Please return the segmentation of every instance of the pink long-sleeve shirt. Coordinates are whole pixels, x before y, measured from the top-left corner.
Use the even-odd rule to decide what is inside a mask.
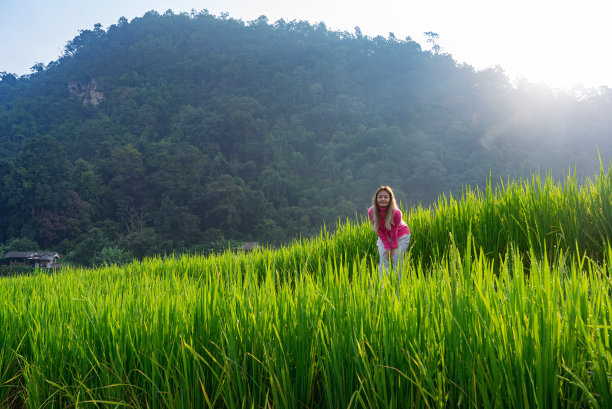
[[[391,225],[391,229],[387,230],[385,226],[384,219],[387,209],[380,209],[379,225],[377,233],[383,244],[386,249],[393,249],[398,248],[398,238],[406,234],[411,234],[408,226],[403,220],[401,211],[399,209],[395,209]],[[372,214],[373,208],[372,206],[368,211],[370,222],[373,218]]]

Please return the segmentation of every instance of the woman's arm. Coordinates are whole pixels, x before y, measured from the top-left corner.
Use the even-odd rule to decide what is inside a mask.
[[[398,231],[402,223],[402,215],[401,210],[395,209],[393,220],[389,236],[390,245],[392,249],[398,248]]]

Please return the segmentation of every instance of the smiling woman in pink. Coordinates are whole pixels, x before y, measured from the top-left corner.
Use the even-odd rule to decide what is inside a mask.
[[[410,242],[410,231],[408,226],[403,219],[401,211],[397,208],[397,204],[393,194],[392,189],[388,186],[381,186],[376,192],[372,201],[372,206],[368,211],[369,218],[372,224],[373,229],[377,232],[378,236],[377,245],[379,252],[380,261],[379,266],[379,271],[382,279],[385,271],[389,271],[389,260],[391,259],[392,267],[398,274],[398,278],[401,279],[401,262]]]

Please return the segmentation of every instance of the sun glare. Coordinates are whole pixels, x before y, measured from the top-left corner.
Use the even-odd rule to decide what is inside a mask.
[[[601,49],[601,45],[605,40],[609,24],[604,19],[603,13],[598,13],[592,2],[566,3],[555,1],[532,2],[530,6],[516,9],[511,16],[511,20],[518,22],[512,31],[509,25],[499,32],[504,36],[505,49],[508,55],[504,58],[508,73],[523,76],[530,82],[541,82],[556,88],[597,87],[609,83],[609,74],[612,69],[612,59],[608,53]]]
[[[445,14],[434,10],[434,2],[430,2],[416,10],[421,18],[413,27],[427,26],[426,30],[439,33],[439,42],[443,50],[453,56],[457,61],[467,63],[479,70],[499,65],[512,78],[522,78],[531,83],[544,83],[555,88],[574,88],[579,87],[596,88],[603,85],[612,87],[612,55],[605,49],[608,38],[612,38],[612,29],[602,2],[595,0],[580,2],[562,2],[550,0],[531,1],[521,0],[503,3],[486,0],[467,0],[463,2],[445,2]],[[424,38],[416,36],[423,46],[427,45]]]

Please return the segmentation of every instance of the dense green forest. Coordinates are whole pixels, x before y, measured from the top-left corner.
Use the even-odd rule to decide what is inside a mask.
[[[364,214],[374,190],[381,184],[391,185],[404,206],[432,203],[442,192],[460,193],[465,185],[483,185],[488,178],[502,179],[544,169],[559,178],[574,170],[579,178],[590,176],[599,168],[599,155],[606,163],[612,152],[612,90],[605,87],[575,94],[528,83],[512,83],[500,68],[477,71],[435,48],[427,51],[409,38],[363,36],[357,27],[354,33],[330,31],[324,24],[281,20],[271,23],[265,17],[246,23],[226,15],[214,16],[205,11],[177,14],[169,11],[162,15],[150,12],[129,22],[124,18],[105,30],[99,24],[70,40],[58,61],[32,66],[32,74],[20,77],[2,71],[0,78],[0,250],[51,249],[65,255],[64,260],[85,265],[104,261],[105,256],[117,259],[173,252],[213,250],[235,241],[257,241],[274,245],[319,232],[323,223],[333,226],[338,219]]]

